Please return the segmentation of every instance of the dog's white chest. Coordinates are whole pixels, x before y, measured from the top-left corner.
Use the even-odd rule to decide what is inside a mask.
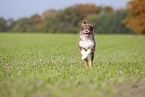
[[[80,47],[82,47],[86,49],[86,51],[89,47],[94,46],[94,41],[91,39],[86,39],[88,38],[84,39],[83,40],[79,42]]]

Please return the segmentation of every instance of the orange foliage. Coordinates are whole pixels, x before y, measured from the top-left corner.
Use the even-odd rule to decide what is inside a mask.
[[[33,22],[36,24],[43,22],[42,21],[41,17],[39,16],[35,18],[34,17]]]
[[[88,15],[93,14],[98,12],[99,14],[101,12],[101,8],[100,8],[93,4],[79,4],[78,6],[77,4],[78,10],[78,12],[81,20],[82,19],[84,18]]]
[[[138,34],[145,34],[145,0],[133,0],[129,2],[128,1],[127,9],[128,13],[128,17],[124,20],[123,21],[126,25],[128,27],[132,29]]]

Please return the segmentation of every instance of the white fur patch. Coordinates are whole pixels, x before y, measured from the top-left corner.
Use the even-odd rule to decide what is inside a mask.
[[[85,55],[83,55],[81,59],[83,60],[87,58],[88,57],[85,53]]]
[[[88,56],[91,52],[91,50],[89,48],[86,53]]]
[[[83,60],[87,58],[88,56],[89,54],[90,56],[91,50],[89,49],[88,48],[87,52],[84,53],[81,59]]]
[[[94,46],[94,40],[92,39],[93,35],[93,34],[88,37],[83,36],[85,35],[80,35],[80,38],[83,40],[79,42],[79,46],[86,49],[87,50],[90,46]]]
[[[83,49],[82,48],[81,55],[83,55],[87,52]]]

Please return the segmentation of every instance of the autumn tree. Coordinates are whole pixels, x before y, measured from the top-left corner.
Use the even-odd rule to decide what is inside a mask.
[[[36,14],[32,15],[30,19],[32,22],[30,30],[32,32],[41,32],[40,29],[41,31],[41,26],[43,23],[41,16],[37,15],[39,14]]]
[[[127,6],[128,16],[125,20],[122,21],[126,24],[126,26],[132,29],[138,34],[145,34],[145,0],[133,0],[129,2],[128,2]]]
[[[101,14],[101,12],[103,8],[101,6],[97,6],[93,4],[78,4],[80,5],[76,5],[78,13],[79,13],[79,17],[80,19],[84,19],[86,16],[94,14]]]

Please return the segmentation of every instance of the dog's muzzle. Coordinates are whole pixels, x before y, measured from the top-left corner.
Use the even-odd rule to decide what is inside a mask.
[[[86,30],[85,28],[84,33],[87,38],[90,34],[90,31],[87,29]]]

